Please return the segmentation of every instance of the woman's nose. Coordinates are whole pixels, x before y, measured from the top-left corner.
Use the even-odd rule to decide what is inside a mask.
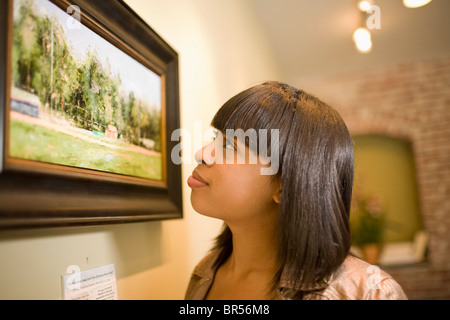
[[[215,159],[215,152],[213,146],[212,148],[212,143],[211,143],[196,151],[195,156],[195,161],[200,164],[212,165],[214,163]]]

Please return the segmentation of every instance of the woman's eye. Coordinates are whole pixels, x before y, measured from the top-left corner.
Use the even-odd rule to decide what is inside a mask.
[[[213,132],[211,136],[211,142],[213,142],[217,139],[218,135],[218,130],[216,129],[214,130],[213,131]]]
[[[233,150],[234,152],[235,148],[234,142],[231,141],[227,139],[225,139],[225,147],[226,149]]]

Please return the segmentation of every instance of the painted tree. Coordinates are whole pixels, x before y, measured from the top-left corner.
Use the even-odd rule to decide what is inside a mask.
[[[87,130],[96,130],[102,132],[110,125],[116,126],[120,139],[141,146],[143,138],[155,141],[154,149],[161,151],[161,120],[160,111],[137,97],[133,91],[125,91],[119,74],[113,74],[108,59],[104,65],[95,49],[88,48],[83,60],[79,60],[74,53],[66,37],[63,26],[53,17],[43,14],[39,14],[32,0],[21,0],[14,21],[12,59],[12,81],[15,86],[37,95],[44,106],[49,106],[54,115],[68,119],[74,124]]]

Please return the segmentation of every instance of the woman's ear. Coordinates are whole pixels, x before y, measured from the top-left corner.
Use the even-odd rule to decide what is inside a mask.
[[[277,178],[275,184],[275,193],[274,191],[273,199],[276,204],[280,204],[281,203],[282,193],[282,185],[281,178]]]
[[[275,202],[275,203],[280,204],[281,202],[281,195],[282,197],[281,191],[283,190],[279,189],[278,192],[275,193],[273,198]]]

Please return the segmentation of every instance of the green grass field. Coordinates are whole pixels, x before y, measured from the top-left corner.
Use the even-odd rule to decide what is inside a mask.
[[[24,159],[91,169],[113,173],[156,180],[162,180],[162,163],[160,155],[153,156],[131,151],[125,149],[130,146],[124,143],[117,141],[113,141],[90,134],[88,141],[60,132],[31,124],[14,119],[11,119],[10,126],[10,156],[16,158]],[[108,148],[107,146],[95,143],[95,141],[102,141],[107,144],[118,148]]]

